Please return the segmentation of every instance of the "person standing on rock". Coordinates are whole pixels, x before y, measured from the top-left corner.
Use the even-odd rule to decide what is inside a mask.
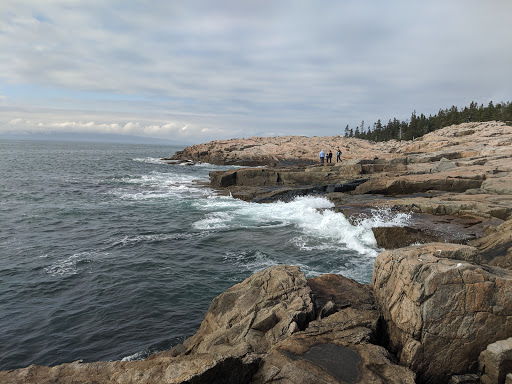
[[[325,154],[324,150],[322,149],[319,154],[320,162],[323,165],[324,164]]]
[[[338,147],[337,153],[337,157],[336,162],[338,162],[336,163],[341,162],[341,155],[342,153],[340,149]]]
[[[333,155],[331,149],[328,154],[328,162],[331,163],[332,163],[332,157]]]

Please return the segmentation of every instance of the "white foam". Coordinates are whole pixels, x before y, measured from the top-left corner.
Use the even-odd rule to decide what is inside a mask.
[[[118,197],[123,200],[135,200],[139,201],[144,200],[167,199],[176,198],[185,198],[186,196],[191,197],[188,191],[189,187],[185,186],[173,186],[175,187],[170,187],[166,190],[147,191],[137,192],[128,191],[124,189],[115,189],[109,193]]]
[[[149,349],[145,348],[147,349],[144,349],[131,355],[123,357],[121,360],[123,362],[131,361],[140,360],[144,359],[149,353]]]
[[[134,184],[138,184],[144,186],[165,186],[172,185],[189,184],[197,180],[203,181],[207,181],[207,177],[203,176],[193,175],[189,175],[181,173],[170,172],[168,173],[156,172],[152,172],[148,175],[136,176],[128,176],[121,179],[121,183]]]
[[[167,163],[159,158],[147,157],[143,158],[134,158],[133,161],[146,163],[153,164],[166,165]]]
[[[77,264],[82,261],[88,262],[98,254],[94,251],[87,251],[83,252],[76,253],[66,258],[61,259],[56,261],[51,265],[44,268],[45,272],[50,275],[55,276],[68,276],[78,274],[80,270]]]
[[[206,214],[206,218],[196,222],[193,224],[194,228],[202,230],[210,230],[215,229],[228,228],[229,224],[232,220],[232,215],[227,212],[214,212]]]
[[[408,225],[412,219],[412,214],[405,212],[394,211],[389,207],[379,207],[381,208],[372,209],[369,215],[366,215],[357,220],[357,225],[363,226],[368,228],[383,227],[402,227]]]
[[[343,214],[333,210],[334,204],[324,197],[299,197],[290,202],[278,202],[267,204],[259,204],[236,200],[229,196],[210,196],[206,199],[202,199],[195,202],[197,208],[208,212],[205,217],[192,225],[197,229],[204,230],[230,230],[240,228],[255,228],[293,226],[300,232],[289,241],[301,251],[333,251],[346,249],[354,251],[370,260],[374,259],[379,251],[371,228],[382,226],[405,226],[411,219],[411,214],[400,212],[395,212],[388,208],[372,210],[370,215],[360,219],[354,226],[347,220]]]
[[[363,254],[376,255],[376,242],[370,227],[359,225],[355,226],[351,225],[343,214],[332,211],[334,204],[324,197],[300,197],[290,202],[278,202],[267,204],[250,203],[234,199],[228,196],[209,196],[211,197],[196,202],[197,208],[209,211],[204,218],[194,223],[194,227],[198,229],[228,229],[294,226],[300,234],[289,241],[300,249],[305,250],[351,249]]]
[[[277,264],[279,263],[268,256],[268,255],[260,251],[257,251],[252,254],[246,251],[238,251],[236,252],[228,252],[224,257],[224,262],[233,265],[233,264],[245,270],[249,271],[253,273]]]
[[[189,175],[181,173],[171,172],[166,173],[153,171],[149,174],[140,176],[129,176],[123,177],[120,181],[125,185],[110,191],[109,193],[124,200],[141,200],[164,199],[183,199],[205,197],[213,193],[212,190],[196,183],[198,181],[204,181],[208,179],[203,175]]]
[[[205,237],[209,235],[209,232],[198,233],[168,234],[163,233],[155,234],[151,234],[131,236],[125,236],[121,238],[112,240],[111,247],[122,246],[120,247],[127,246],[139,243],[148,243],[170,241],[187,239],[193,237]]]

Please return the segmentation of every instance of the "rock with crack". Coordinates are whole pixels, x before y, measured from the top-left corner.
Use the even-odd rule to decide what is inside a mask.
[[[233,286],[213,300],[198,331],[184,343],[188,353],[232,354],[241,355],[252,352],[264,353],[274,344],[282,340],[295,330],[304,329],[310,320],[314,319],[315,311],[310,289],[305,276],[298,267],[281,265],[272,267],[256,273],[244,281]]]
[[[374,337],[378,327],[379,315],[375,310],[370,309],[366,310],[347,307],[325,318],[311,322],[305,331],[295,333],[287,339],[275,345],[265,357],[259,369],[253,377],[252,383],[256,384],[271,383],[290,383],[299,384],[322,383],[390,383],[413,384],[415,376],[413,372],[405,367],[395,364],[391,355],[382,347],[374,344]]]
[[[466,261],[478,258],[478,251],[472,247],[452,244],[434,243],[421,246],[412,246],[379,254],[374,264],[373,283],[376,306],[382,315],[387,329],[391,351],[397,353],[401,363],[405,364],[418,374],[418,383],[446,383],[451,375],[475,372],[478,361],[478,356],[489,344],[512,336],[512,271],[490,266],[480,266]]]

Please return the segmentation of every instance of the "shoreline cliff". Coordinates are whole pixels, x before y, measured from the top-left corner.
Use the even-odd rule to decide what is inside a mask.
[[[256,273],[244,281],[233,286],[213,300],[198,331],[184,343],[140,361],[83,363],[77,362],[51,367],[36,366],[0,372],[0,383],[398,383],[512,383],[512,134],[512,127],[499,122],[469,123],[447,127],[410,142],[371,143],[356,139],[287,137],[283,138],[260,138],[220,141],[189,147],[175,155],[171,161],[196,161],[257,167],[210,173],[211,186],[239,198],[263,203],[308,194],[324,194],[351,220],[356,220],[377,207],[413,213],[413,219],[407,227],[375,228],[374,233],[379,245],[387,250],[378,255],[374,265],[372,285],[363,285],[339,275],[324,275],[308,280],[297,266],[275,266]],[[319,165],[316,156],[321,149],[335,151],[342,150],[342,162]]]

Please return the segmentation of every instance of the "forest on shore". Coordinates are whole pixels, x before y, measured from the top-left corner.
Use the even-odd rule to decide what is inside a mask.
[[[448,109],[440,109],[437,114],[426,117],[423,113],[419,115],[414,111],[411,115],[410,119],[403,121],[394,118],[384,125],[380,119],[370,127],[365,128],[364,120],[354,130],[347,125],[344,134],[345,137],[353,137],[372,141],[405,140],[412,140],[428,133],[447,126],[469,122],[479,122],[495,120],[512,124],[512,102],[502,102],[495,105],[490,101],[487,106],[474,102],[460,110],[456,105]]]

